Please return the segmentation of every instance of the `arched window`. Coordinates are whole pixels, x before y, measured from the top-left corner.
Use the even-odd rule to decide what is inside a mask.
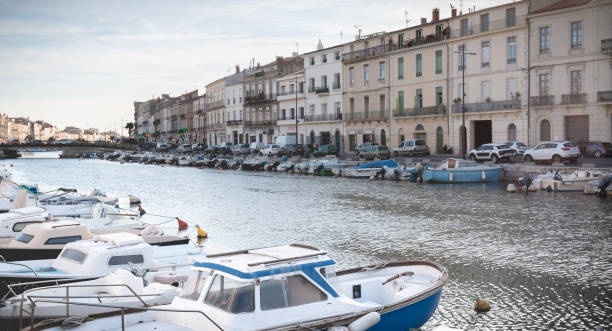
[[[516,141],[517,137],[516,127],[513,123],[508,126],[508,138],[507,138],[509,142],[513,142]]]
[[[549,121],[545,119],[546,120],[542,120],[540,124],[540,141],[550,141],[551,139],[551,129]]]
[[[418,124],[415,129],[415,131],[423,131],[425,130],[423,125],[422,124]]]

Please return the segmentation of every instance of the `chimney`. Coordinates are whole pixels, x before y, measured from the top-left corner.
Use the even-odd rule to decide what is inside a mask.
[[[427,22],[426,18],[421,18],[421,24],[426,24]]]
[[[432,22],[437,22],[439,19],[439,10],[438,8],[434,8],[432,11]]]
[[[457,10],[456,8],[452,8],[451,13],[451,17],[456,17],[457,15]]]
[[[240,72],[240,66],[239,65],[235,65],[235,72],[238,73]]]

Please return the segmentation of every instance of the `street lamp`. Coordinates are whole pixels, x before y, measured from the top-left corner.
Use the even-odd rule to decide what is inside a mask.
[[[464,160],[465,158],[467,146],[467,130],[465,124],[465,85],[466,55],[476,55],[476,52],[466,52],[465,45],[461,46],[461,51],[456,51],[457,54],[462,54],[461,64],[462,72],[462,92],[461,90],[462,98],[461,97],[462,102],[462,146],[461,146],[463,158]]]

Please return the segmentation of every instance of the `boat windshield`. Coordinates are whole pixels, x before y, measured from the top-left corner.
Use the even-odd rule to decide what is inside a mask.
[[[33,236],[25,233],[21,233],[14,239],[16,240],[23,243],[29,243],[33,238]]]
[[[61,257],[62,258],[66,259],[71,260],[78,263],[83,263],[87,256],[87,254],[78,250],[74,249],[71,249],[67,248],[62,252]]]
[[[198,271],[192,273],[187,281],[183,287],[179,296],[179,297],[191,300],[197,300],[199,297],[205,283],[208,277],[209,273],[208,271]]]
[[[293,275],[284,277],[272,279],[268,279],[261,282],[260,287],[260,304],[262,310],[268,310],[295,306],[327,300],[327,296],[324,292],[320,290],[306,278],[301,275]]]
[[[252,282],[241,281],[226,277],[222,275],[216,275],[205,299],[205,303],[209,305],[234,314],[254,311],[255,304],[254,283]]]

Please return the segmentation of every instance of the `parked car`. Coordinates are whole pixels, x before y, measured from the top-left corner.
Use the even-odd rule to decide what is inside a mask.
[[[492,161],[496,163],[502,160],[510,160],[511,157],[515,155],[515,150],[504,144],[488,143],[489,144],[484,144],[475,149],[471,150],[469,154],[470,159],[474,161],[483,161],[488,160]]]
[[[505,145],[507,145],[515,151],[515,155],[524,155],[524,152],[528,149],[530,149],[524,143],[520,142],[506,142]]]
[[[272,145],[268,145],[264,148],[260,150],[260,155],[265,156],[276,156],[280,155],[280,151],[281,147],[280,146],[275,144],[270,144]]]
[[[167,143],[158,142],[156,146],[156,149],[161,150],[167,150],[171,148],[172,146],[171,144]]]
[[[358,155],[366,149],[367,147],[372,146],[378,145],[378,143],[372,142],[365,142],[365,143],[358,145],[355,149],[355,154]]]
[[[267,146],[261,142],[251,142],[249,146],[251,153],[258,153]]]
[[[399,146],[394,148],[393,151],[394,156],[406,155],[406,154],[411,156],[414,155],[427,155],[427,146],[424,140],[420,139],[414,140],[406,140],[402,142]]]
[[[288,144],[283,146],[282,146],[280,151],[280,155],[290,156],[297,155],[304,155],[304,146],[301,144],[296,145],[294,144]]]
[[[233,144],[229,142],[222,142],[222,143],[216,146],[215,145],[214,152],[216,154],[223,154],[227,155],[228,154],[232,154],[232,152]]]
[[[205,145],[203,144],[198,143],[194,143],[193,145],[192,143],[191,149],[192,147],[192,151],[204,151],[205,149]]]
[[[579,148],[570,141],[564,141],[558,142],[553,141],[549,142],[543,142],[534,148],[528,149],[524,154],[524,160],[528,162],[539,161],[551,161],[554,163],[558,163],[565,161],[576,162],[580,155]]]
[[[232,154],[235,155],[246,155],[250,153],[249,145],[245,144],[235,144],[232,150]]]
[[[177,152],[183,152],[183,153],[187,152],[191,152],[192,150],[192,146],[189,144],[182,144],[177,147]]]
[[[316,157],[322,157],[328,155],[337,155],[336,150],[334,145],[321,145],[314,151],[313,155]]]
[[[608,142],[589,141],[584,143],[580,145],[580,149],[583,156],[593,156],[597,158],[608,156],[612,156],[612,144]]]
[[[216,146],[214,145],[208,145],[204,151],[205,154],[208,155],[213,155],[215,154]]]
[[[364,158],[365,160],[384,159],[388,159],[391,157],[391,153],[388,147],[384,145],[373,145],[375,146],[371,146],[367,147],[365,151],[361,152],[359,156],[360,158]]]

